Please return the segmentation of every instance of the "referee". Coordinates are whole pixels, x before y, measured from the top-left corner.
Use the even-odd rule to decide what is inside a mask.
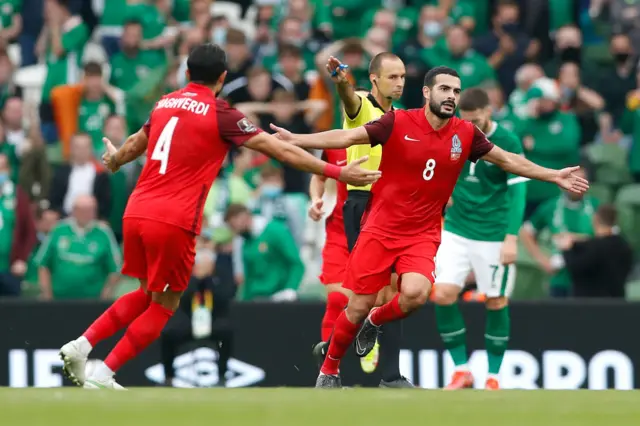
[[[337,89],[338,94],[344,106],[344,116],[343,129],[357,128],[377,119],[394,108],[392,103],[402,96],[405,80],[405,65],[399,57],[389,51],[375,55],[369,66],[369,77],[373,87],[370,92],[354,89],[347,78],[346,68],[336,57],[330,57],[326,67]],[[401,324],[396,322],[384,325],[384,333],[380,334],[379,358],[382,379],[380,383],[380,387],[399,388],[411,388],[415,386],[400,374],[399,363]],[[364,187],[347,186],[348,196],[343,208],[344,225],[349,251],[352,251],[360,232],[361,221],[370,198],[371,185]],[[382,146],[357,145],[347,148],[347,163],[368,155],[368,160],[359,166],[366,169],[379,170],[382,154]],[[396,282],[397,278],[394,274],[391,285],[382,290],[378,296],[378,301],[381,305],[392,299],[397,291]],[[374,346],[374,350],[361,360],[363,370],[370,373],[376,368],[377,348]]]

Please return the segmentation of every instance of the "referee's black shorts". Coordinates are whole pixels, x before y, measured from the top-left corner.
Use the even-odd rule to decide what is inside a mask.
[[[349,190],[348,195],[343,207],[344,226],[349,252],[352,251],[355,244],[360,233],[362,218],[370,198],[370,192],[362,190]]]

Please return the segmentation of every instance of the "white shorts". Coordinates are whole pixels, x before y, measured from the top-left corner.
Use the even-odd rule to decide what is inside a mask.
[[[436,258],[436,284],[452,284],[463,287],[470,270],[474,272],[478,290],[488,297],[510,296],[514,287],[516,272],[515,265],[500,265],[500,253],[503,242],[486,242],[471,240],[443,230],[441,242]]]

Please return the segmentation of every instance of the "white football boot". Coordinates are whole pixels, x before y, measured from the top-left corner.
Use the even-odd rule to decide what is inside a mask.
[[[85,380],[83,388],[86,389],[90,389],[94,390],[98,389],[119,390],[125,390],[127,389],[117,383],[113,377],[99,378],[92,376]]]
[[[60,357],[63,362],[63,372],[66,377],[77,386],[82,386],[85,382],[85,370],[89,352],[83,346],[82,342],[78,342],[78,340],[73,340],[64,345],[60,350]]]

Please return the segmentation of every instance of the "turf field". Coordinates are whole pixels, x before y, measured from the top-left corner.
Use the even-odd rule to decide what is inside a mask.
[[[640,393],[633,391],[504,391],[497,392],[471,391],[454,392],[411,390],[346,389],[342,390],[286,389],[181,389],[133,388],[127,392],[85,391],[78,389],[0,389],[0,425],[55,426],[123,426],[127,425],[146,426],[180,425],[322,426],[425,425],[444,426],[448,425],[491,426],[547,426],[640,425]]]

